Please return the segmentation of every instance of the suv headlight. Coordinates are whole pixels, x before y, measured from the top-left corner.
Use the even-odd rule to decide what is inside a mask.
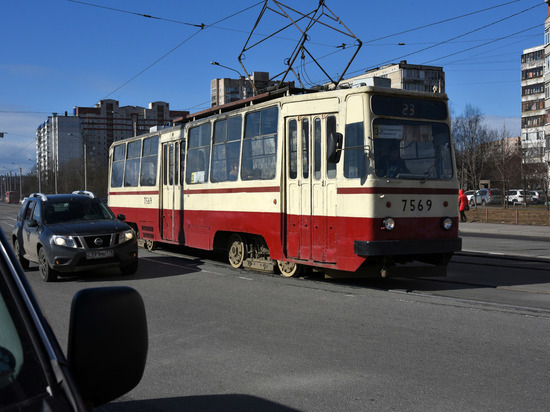
[[[76,248],[77,246],[76,242],[72,236],[54,235],[51,239],[52,243],[59,246],[63,246],[72,248]]]
[[[134,238],[134,231],[131,229],[119,233],[119,244],[121,244]]]

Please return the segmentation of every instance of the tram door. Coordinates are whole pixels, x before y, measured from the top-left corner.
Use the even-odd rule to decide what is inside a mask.
[[[180,238],[181,216],[181,187],[179,184],[180,176],[179,157],[180,147],[180,142],[163,143],[162,152],[162,181],[161,212],[161,239],[169,241],[176,241]]]
[[[317,115],[288,118],[286,123],[287,137],[287,190],[286,253],[288,257],[319,262],[335,262],[335,252],[332,246],[334,242],[334,231],[329,222],[328,216],[334,216],[336,186],[334,181],[335,173],[334,165],[326,164],[326,135],[331,123],[335,123],[333,115]]]

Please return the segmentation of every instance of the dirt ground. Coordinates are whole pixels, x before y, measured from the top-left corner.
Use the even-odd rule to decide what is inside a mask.
[[[468,221],[475,222],[501,223],[508,224],[536,225],[550,225],[550,211],[543,206],[514,207],[510,205],[507,209],[500,207],[489,207],[479,206],[476,208],[471,207],[469,211],[466,214]]]

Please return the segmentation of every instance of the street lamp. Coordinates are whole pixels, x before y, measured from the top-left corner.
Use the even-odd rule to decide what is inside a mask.
[[[84,190],[87,190],[87,141],[85,137],[83,132],[81,132],[81,135],[83,147],[84,167]],[[74,137],[78,137],[71,133],[68,133],[68,135]]]
[[[19,192],[20,200],[23,196],[22,189],[22,168],[18,165],[12,162],[12,164],[19,167],[20,174],[19,185]]]
[[[237,70],[233,68],[226,66],[223,65],[218,62],[214,61],[209,63],[212,65],[214,65],[219,66],[225,68],[229,70],[235,71],[239,76],[240,77],[242,76],[240,72]]]
[[[235,72],[239,75],[239,87],[240,89],[239,94],[239,98],[241,98],[241,92],[242,94],[242,98],[247,98],[248,93],[247,92],[247,88],[245,84],[243,84],[243,78],[249,81],[253,89],[256,90],[256,88],[254,84],[250,78],[250,76],[246,77],[241,75],[241,73],[237,70],[233,68],[221,64],[218,62],[214,61],[209,63],[212,65],[216,65]]]

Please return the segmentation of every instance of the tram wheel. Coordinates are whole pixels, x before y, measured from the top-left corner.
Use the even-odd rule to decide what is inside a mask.
[[[297,277],[302,272],[303,266],[299,264],[292,262],[278,260],[277,263],[282,276],[288,278],[293,277]]]
[[[232,267],[237,268],[242,268],[246,255],[246,247],[243,238],[240,234],[232,234],[229,239],[228,246],[228,260]]]
[[[151,251],[155,250],[156,246],[155,242],[151,240],[145,240],[145,246],[147,250]]]

